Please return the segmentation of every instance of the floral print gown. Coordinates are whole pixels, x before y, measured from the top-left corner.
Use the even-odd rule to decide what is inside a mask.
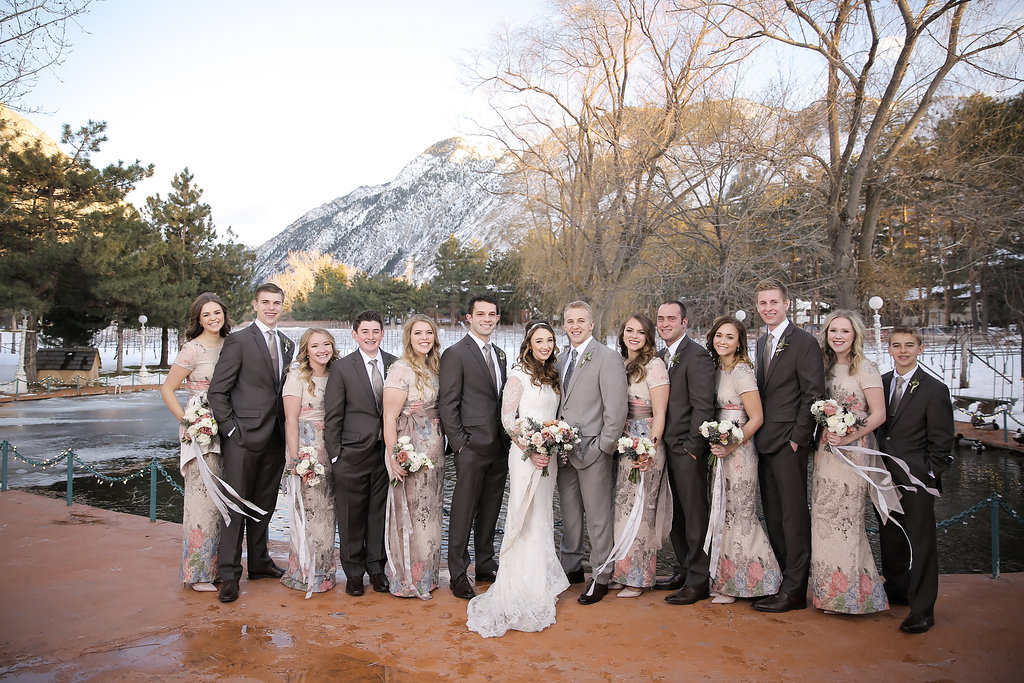
[[[639,530],[625,558],[615,562],[611,581],[634,587],[649,587],[655,584],[657,554],[671,525],[671,495],[665,473],[666,456],[663,443],[658,442],[654,462],[648,471],[643,474],[644,506]],[[655,357],[646,364],[647,375],[644,380],[630,383],[628,390],[628,417],[624,430],[624,436],[649,437],[653,421],[650,389],[669,384],[667,367],[662,359]],[[614,538],[618,542],[633,505],[639,483],[631,483],[628,478],[633,464],[629,457],[616,455],[617,465],[615,481],[613,510]]]
[[[865,510],[869,484],[844,461],[828,449],[827,444],[820,444],[814,456],[811,515],[812,550],[810,576],[813,604],[820,609],[851,614],[864,614],[888,609],[888,603],[869,543],[865,526]],[[848,365],[835,365],[833,377],[828,379],[828,396],[847,406],[860,419],[868,416],[864,389],[883,386],[876,364],[865,360],[856,375],[850,377]],[[859,466],[884,467],[879,456],[868,456],[847,452],[847,457]],[[875,449],[873,436],[869,435],[849,445]]]
[[[386,568],[391,593],[397,596],[430,599],[430,591],[437,587],[440,572],[443,511],[442,501],[444,460],[442,431],[437,410],[438,381],[436,376],[421,390],[417,388],[414,370],[403,358],[390,365],[384,385],[407,392],[406,402],[398,418],[398,436],[409,436],[416,452],[426,454],[435,463],[432,469],[425,468],[410,474],[396,486],[389,486],[387,522],[385,531],[388,562]]]
[[[183,529],[184,533],[180,579],[184,584],[219,582],[218,553],[223,521],[220,514],[211,499],[199,471],[199,464],[194,460],[187,463],[182,469],[184,481]],[[189,400],[198,394],[206,395],[221,348],[206,348],[196,340],[191,340],[183,344],[173,364],[190,371],[186,381]],[[199,447],[204,451],[203,458],[213,474],[219,477],[222,473],[219,437],[214,437],[209,447]],[[184,427],[179,427],[179,438],[184,435]]]
[[[725,481],[725,509],[724,522],[719,543],[721,549],[712,584],[712,590],[723,595],[746,598],[774,595],[778,590],[782,578],[780,568],[757,514],[758,474],[758,457],[752,438],[720,461]],[[748,420],[740,394],[758,391],[752,366],[740,361],[730,370],[719,370],[717,374],[716,419],[720,421],[727,419],[740,426],[745,425]]]
[[[317,459],[324,467],[324,474],[313,487],[301,483],[299,489],[305,513],[306,538],[305,543],[313,549],[314,571],[311,585],[306,584],[300,564],[298,546],[293,523],[289,538],[289,563],[281,582],[287,587],[306,592],[323,592],[331,590],[336,584],[337,562],[335,552],[336,515],[334,501],[334,485],[330,460],[326,452],[324,440],[324,394],[328,377],[312,377],[315,389],[312,393],[307,381],[294,366],[288,373],[281,395],[300,397],[300,409],[298,418],[299,448],[311,446],[315,449]],[[289,454],[285,467],[287,487],[292,485],[293,477],[287,474],[297,464]]]

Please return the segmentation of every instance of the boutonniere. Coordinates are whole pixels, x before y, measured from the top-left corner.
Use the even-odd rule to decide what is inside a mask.
[[[670,360],[671,362],[671,366],[674,367],[679,364],[680,360],[680,355],[681,354],[677,353],[672,356]]]
[[[773,359],[778,356],[787,348],[789,344],[789,340],[786,338],[782,338],[778,344],[773,354]]]
[[[914,390],[920,385],[919,379],[915,378],[910,381],[909,386],[909,394],[913,394]]]
[[[495,351],[500,361],[504,364],[506,361],[506,357],[504,351],[500,347],[494,346]]]
[[[588,362],[592,359],[592,352],[588,351],[583,354],[582,359],[580,365],[581,368]]]

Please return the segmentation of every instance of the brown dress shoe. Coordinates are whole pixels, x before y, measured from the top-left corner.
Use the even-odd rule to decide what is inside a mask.
[[[680,573],[674,573],[669,577],[656,580],[654,588],[658,590],[666,590],[677,591],[685,586],[685,576]]]
[[[357,577],[359,578],[348,578],[346,585],[346,593],[353,596],[360,596],[364,594],[364,586],[362,576]]]
[[[464,599],[472,599],[476,595],[475,591],[466,574],[464,573],[450,582],[450,586],[453,594],[457,597]]]
[[[793,610],[806,609],[806,598],[790,594],[780,592],[775,595],[766,597],[756,601],[753,605],[754,609],[765,612],[774,613],[781,613]]]
[[[389,592],[389,584],[386,576],[382,573],[370,574],[370,582],[375,592],[385,593]]]
[[[239,585],[237,581],[231,580],[223,583],[219,591],[218,598],[220,602],[227,603],[235,601],[239,596]]]
[[[608,592],[608,584],[597,583],[593,579],[587,589],[578,597],[578,603],[584,605],[588,605],[596,603],[602,600]]]
[[[685,586],[677,591],[666,596],[665,600],[671,604],[680,605],[689,605],[708,598],[709,594],[707,587],[699,588]]]

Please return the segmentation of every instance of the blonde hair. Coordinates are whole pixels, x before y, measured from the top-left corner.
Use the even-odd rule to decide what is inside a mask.
[[[412,316],[404,323],[402,336],[403,344],[403,353],[402,357],[411,367],[415,376],[415,387],[419,393],[423,394],[431,379],[438,377],[440,366],[440,343],[437,326],[433,319],[423,314],[417,314]],[[426,322],[434,333],[434,343],[424,359],[412,348],[412,327],[419,322]]]
[[[851,376],[856,374],[865,358],[863,345],[866,334],[866,327],[860,315],[854,311],[846,309],[839,309],[829,314],[823,323],[817,338],[821,347],[826,377],[834,377],[834,369],[838,360],[837,355],[828,343],[827,339],[828,329],[832,322],[839,318],[847,318],[850,322],[854,332],[854,339],[851,345],[849,357],[849,372]]]
[[[325,329],[316,327],[311,327],[304,332],[300,339],[296,356],[295,365],[297,366],[301,379],[305,380],[307,384],[311,394],[315,394],[315,384],[313,380],[312,369],[309,362],[308,349],[308,343],[310,338],[313,334],[318,333],[326,337],[332,343],[332,355],[327,364],[327,368],[330,368],[331,363],[339,357],[339,353],[336,340],[330,332]]]

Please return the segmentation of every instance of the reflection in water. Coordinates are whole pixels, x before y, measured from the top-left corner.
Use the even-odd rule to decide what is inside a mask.
[[[109,476],[132,473],[154,456],[180,482],[176,425],[155,391],[127,395],[56,399],[0,405],[0,439],[9,439],[24,455],[37,459],[49,458],[72,446],[79,457]],[[958,449],[952,469],[943,478],[944,495],[936,501],[936,516],[941,522],[973,506],[994,491],[1002,494],[1004,502],[1020,514],[1024,514],[1024,455],[989,449],[979,455],[966,447]],[[990,515],[988,508],[938,534],[940,571],[944,573],[986,573],[991,571],[991,538]],[[139,515],[149,514],[149,475],[110,486],[76,468],[74,497],[76,502]],[[13,460],[9,464],[10,484],[55,497],[64,497],[66,489],[64,465],[42,471]],[[1024,571],[1024,526],[1002,511],[999,517],[1001,570],[1005,572]],[[181,523],[182,497],[160,478],[157,488],[158,518]],[[271,538],[286,540],[288,520],[280,499],[271,524]],[[449,455],[444,492],[447,514],[454,484],[454,464]],[[659,574],[670,573],[674,559],[669,548],[659,555]],[[865,521],[870,529],[878,526],[873,513],[868,510]],[[556,507],[556,543],[560,534]],[[871,537],[877,553],[877,533]],[[503,524],[505,510],[503,505],[499,526]],[[448,535],[446,513],[444,538]]]

